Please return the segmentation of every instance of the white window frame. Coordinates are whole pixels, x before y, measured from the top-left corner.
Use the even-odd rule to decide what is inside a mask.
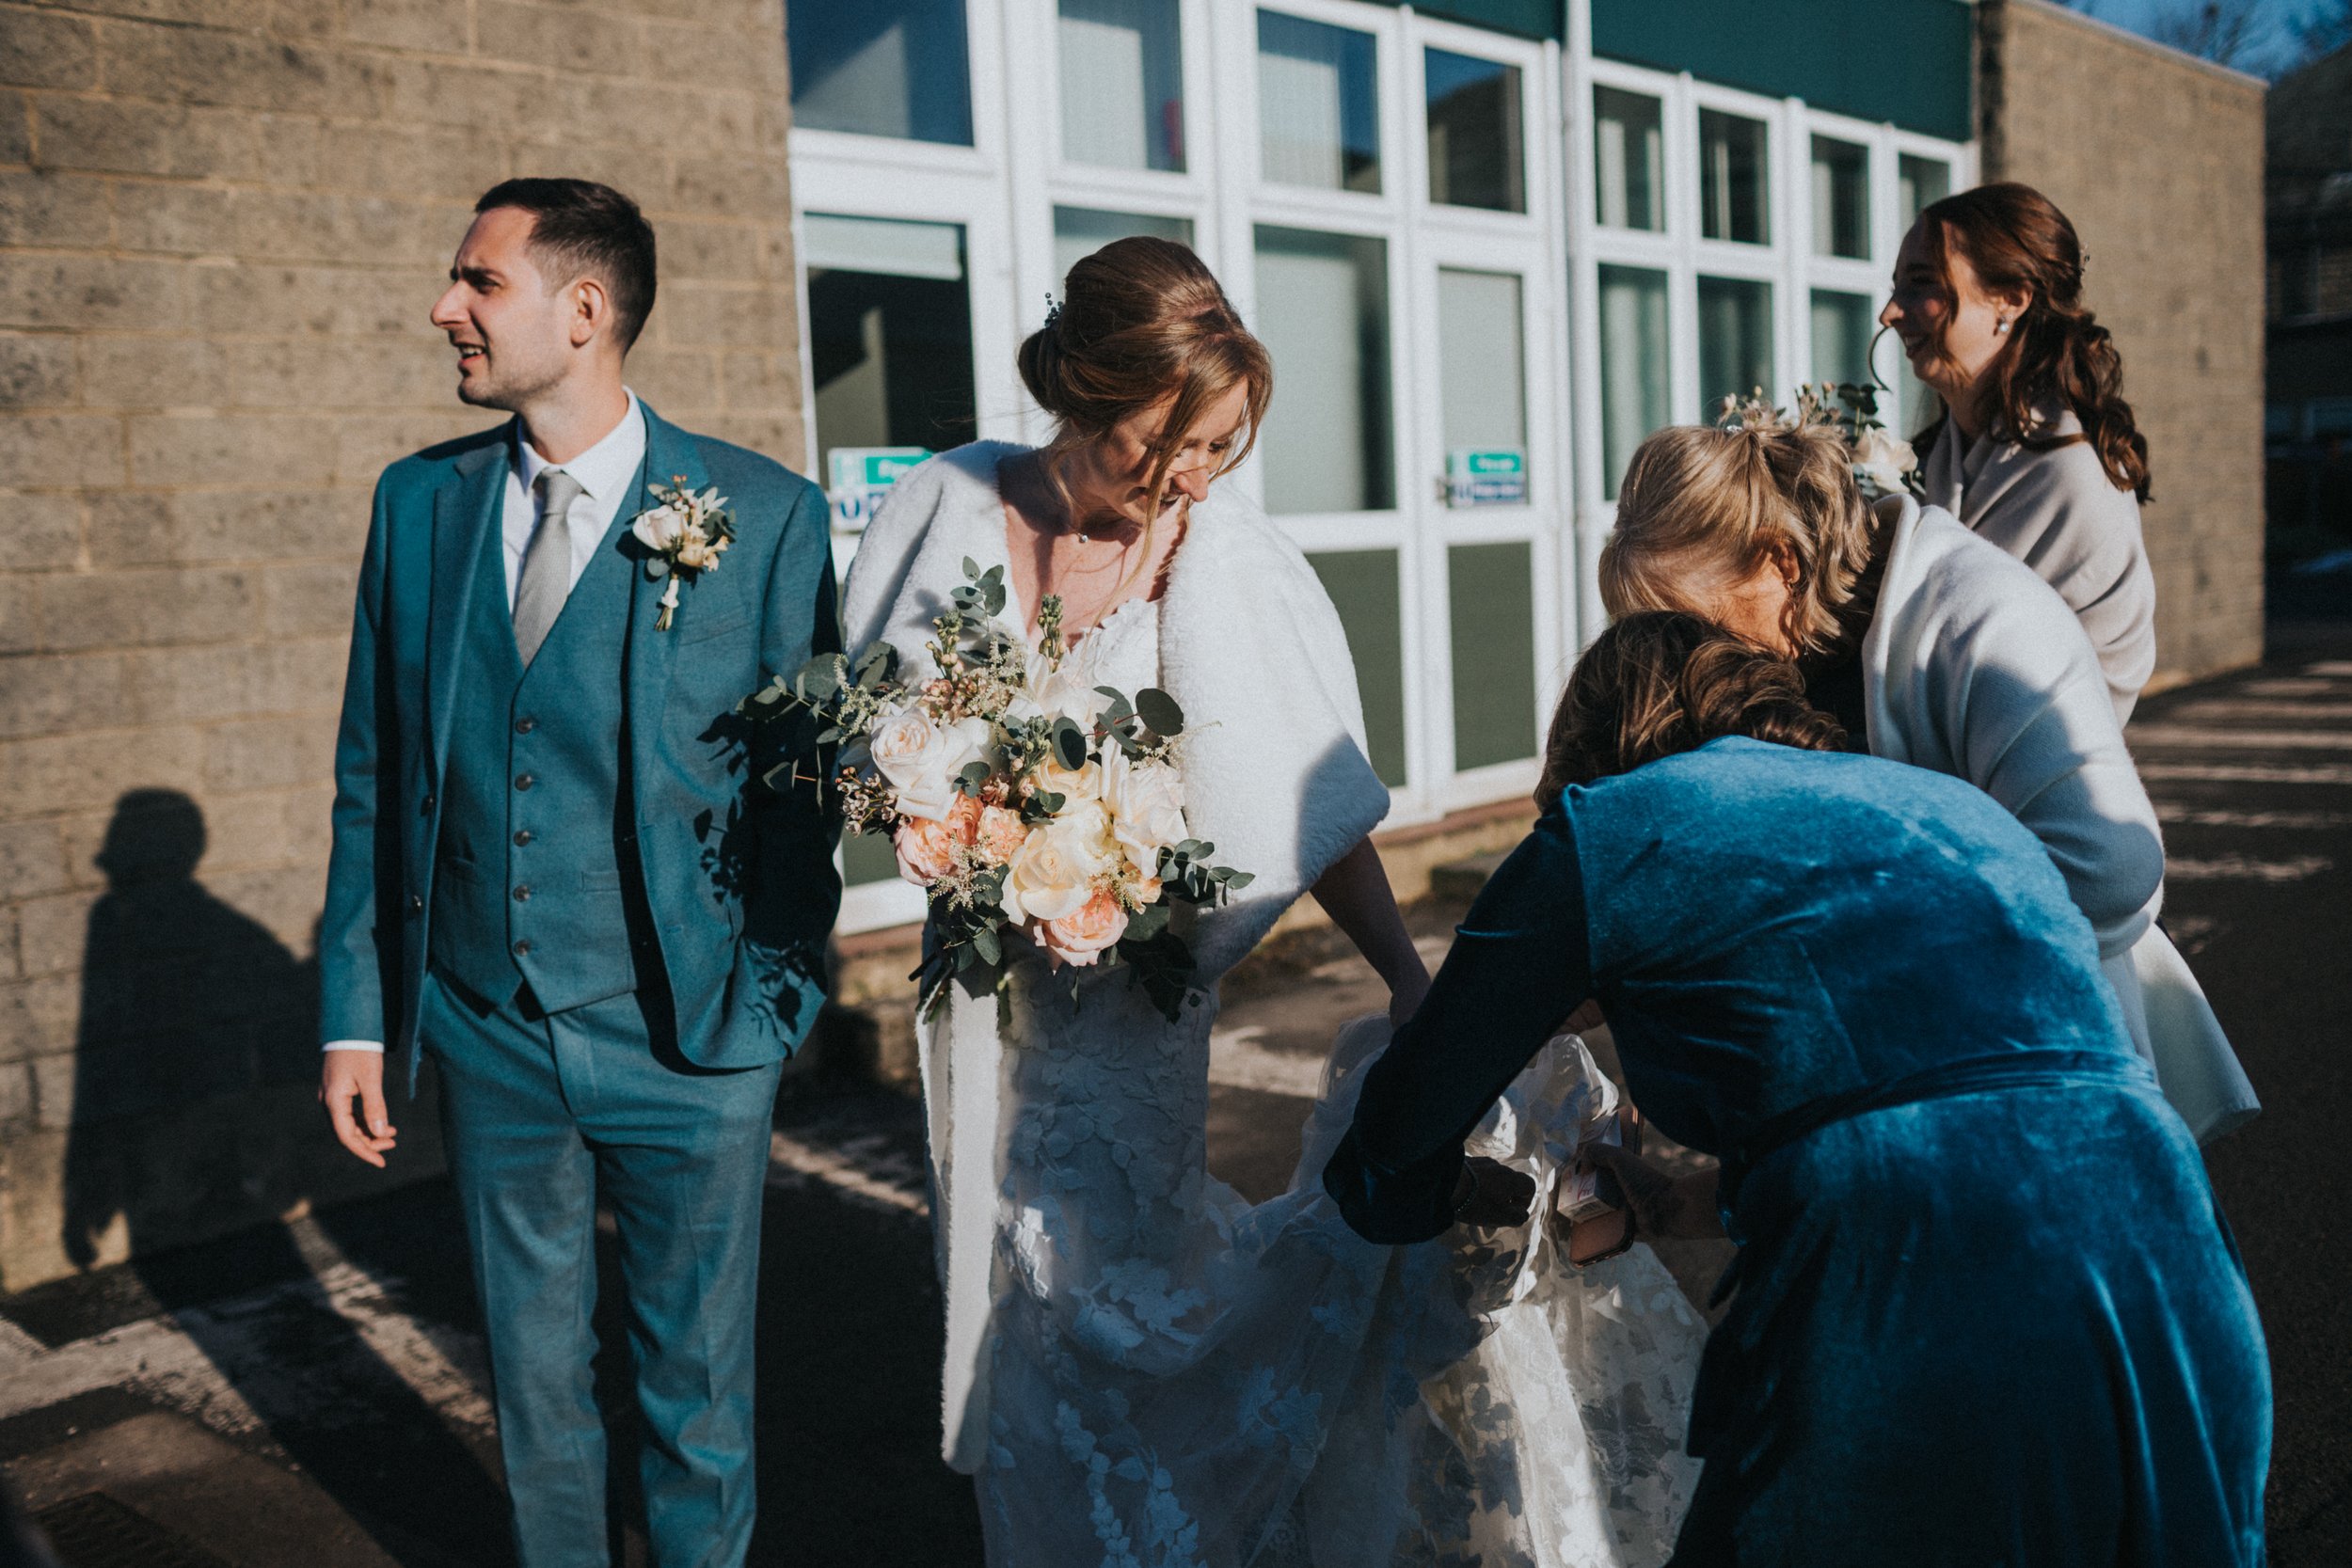
[[[1049,425],[1019,383],[1015,351],[1062,288],[1053,263],[1056,206],[1183,218],[1246,321],[1257,311],[1255,230],[1260,224],[1382,239],[1387,250],[1393,508],[1275,519],[1304,551],[1392,549],[1397,559],[1406,778],[1388,821],[1402,826],[1525,793],[1536,778],[1535,761],[1455,771],[1446,550],[1456,545],[1520,541],[1531,545],[1539,710],[1555,698],[1570,658],[1603,625],[1593,567],[1615,509],[1602,499],[1597,267],[1610,263],[1662,273],[1668,280],[1669,416],[1678,423],[1700,419],[1695,279],[1702,274],[1771,282],[1778,398],[1810,378],[1810,296],[1815,286],[1883,297],[1900,234],[1896,206],[1898,154],[1944,161],[1958,191],[1977,179],[1975,148],[1591,55],[1589,0],[1570,0],[1565,43],[1537,42],[1364,0],[1179,0],[1186,166],[1184,171],[1102,168],[1063,156],[1057,0],[966,0],[974,142],[968,147],[795,129],[789,146],[795,214],[811,212],[961,225],[965,238],[977,437],[1038,442]],[[1437,273],[1447,266],[1520,277],[1531,496],[1526,507],[1452,510],[1435,493],[1443,462]],[[1286,186],[1263,179],[1258,115],[1257,13],[1262,8],[1373,36],[1383,189],[1377,194]],[[1526,214],[1441,205],[1428,200],[1424,47],[1519,67]],[[1661,103],[1664,231],[1605,230],[1594,218],[1592,89],[1600,85],[1648,95]],[[1772,141],[1769,245],[1698,240],[1697,113],[1704,106],[1763,119]],[[1809,147],[1816,132],[1870,148],[1873,255],[1867,261],[1811,257]],[[847,890],[840,928],[852,932],[920,919],[921,891],[893,880]],[[1263,464],[1255,458],[1221,482],[1263,503]],[[817,451],[814,397],[804,401],[806,451]],[[1882,342],[1879,371],[1891,384],[1900,360]],[[806,334],[802,334],[803,385],[814,385]],[[795,282],[806,319],[804,265]]]
[[[1569,373],[1577,467],[1573,600],[1578,609],[1576,646],[1583,646],[1607,624],[1597,591],[1597,562],[1617,508],[1604,497],[1597,271],[1607,264],[1663,273],[1668,280],[1669,418],[1678,423],[1702,421],[1696,287],[1700,276],[1766,281],[1773,287],[1774,398],[1787,406],[1800,385],[1816,379],[1811,355],[1810,301],[1816,287],[1884,301],[1902,231],[1897,205],[1899,154],[1935,159],[1951,168],[1951,190],[1965,189],[1977,180],[1977,148],[1813,107],[1801,99],[1772,99],[1692,77],[1597,57],[1591,53],[1589,0],[1570,0],[1568,46],[1563,52],[1567,247],[1572,353]],[[1597,86],[1618,88],[1661,100],[1667,226],[1663,232],[1605,228],[1596,219],[1592,91]],[[1700,239],[1698,115],[1710,108],[1763,120],[1769,136],[1771,244],[1760,245]],[[1815,133],[1862,146],[1868,150],[1871,255],[1867,259],[1818,257],[1812,254],[1810,160]],[[1871,362],[1882,380],[1896,386],[1900,345],[1881,341]]]

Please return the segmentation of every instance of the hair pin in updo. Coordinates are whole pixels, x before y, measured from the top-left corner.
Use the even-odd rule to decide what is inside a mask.
[[[1055,329],[1062,314],[1062,306],[1049,291],[1045,296],[1047,303],[1043,325],[1045,329]]]

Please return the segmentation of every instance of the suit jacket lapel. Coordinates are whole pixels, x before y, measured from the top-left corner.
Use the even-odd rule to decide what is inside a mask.
[[[669,681],[679,627],[689,612],[683,598],[672,631],[656,630],[665,581],[645,569],[651,554],[627,531],[632,518],[658,504],[652,489],[656,484],[699,490],[709,483],[691,437],[660,419],[640,400],[646,429],[646,453],[635,498],[615,519],[622,531],[619,546],[630,554],[635,568],[630,608],[626,691],[631,718],[631,761],[641,767],[650,765]]]
[[[427,685],[433,779],[443,776],[470,601],[485,551],[485,535],[501,529],[515,425],[511,421],[502,441],[484,445],[462,456],[455,465],[457,483],[443,486],[435,496],[431,613],[428,633]]]

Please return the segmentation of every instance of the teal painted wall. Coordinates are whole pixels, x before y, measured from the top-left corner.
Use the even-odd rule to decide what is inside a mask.
[[[1666,6],[1652,0],[1592,0],[1592,49],[1597,55],[1672,71],[1774,97],[1799,97],[1813,106],[1959,142],[1973,137],[1971,89],[1975,11],[1964,0],[1680,0]]]
[[[1561,40],[1565,36],[1565,0],[1416,0],[1415,9],[1422,14],[1537,40]],[[1397,4],[1400,0],[1380,0],[1380,3]]]

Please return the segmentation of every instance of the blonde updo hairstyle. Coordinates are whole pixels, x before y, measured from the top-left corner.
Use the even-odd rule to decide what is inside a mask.
[[[1248,458],[1272,396],[1271,356],[1244,325],[1214,276],[1189,247],[1157,237],[1131,237],[1112,242],[1073,264],[1066,278],[1062,302],[1019,348],[1018,368],[1031,397],[1057,420],[1056,435],[1043,452],[1045,473],[1068,499],[1060,466],[1067,456],[1139,412],[1168,404],[1148,487],[1154,507],[1186,433],[1237,384],[1248,388],[1243,436],[1212,478],[1227,473]]]
[[[1597,575],[1602,602],[1613,619],[1649,610],[1708,614],[1701,593],[1752,577],[1775,544],[1785,546],[1799,565],[1784,631],[1801,654],[1821,654],[1842,645],[1852,624],[1856,596],[1869,564],[1878,523],[1851,476],[1851,452],[1834,428],[1812,425],[1732,429],[1677,425],[1654,433],[1635,451],[1621,490],[1615,521],[1600,556]]]

